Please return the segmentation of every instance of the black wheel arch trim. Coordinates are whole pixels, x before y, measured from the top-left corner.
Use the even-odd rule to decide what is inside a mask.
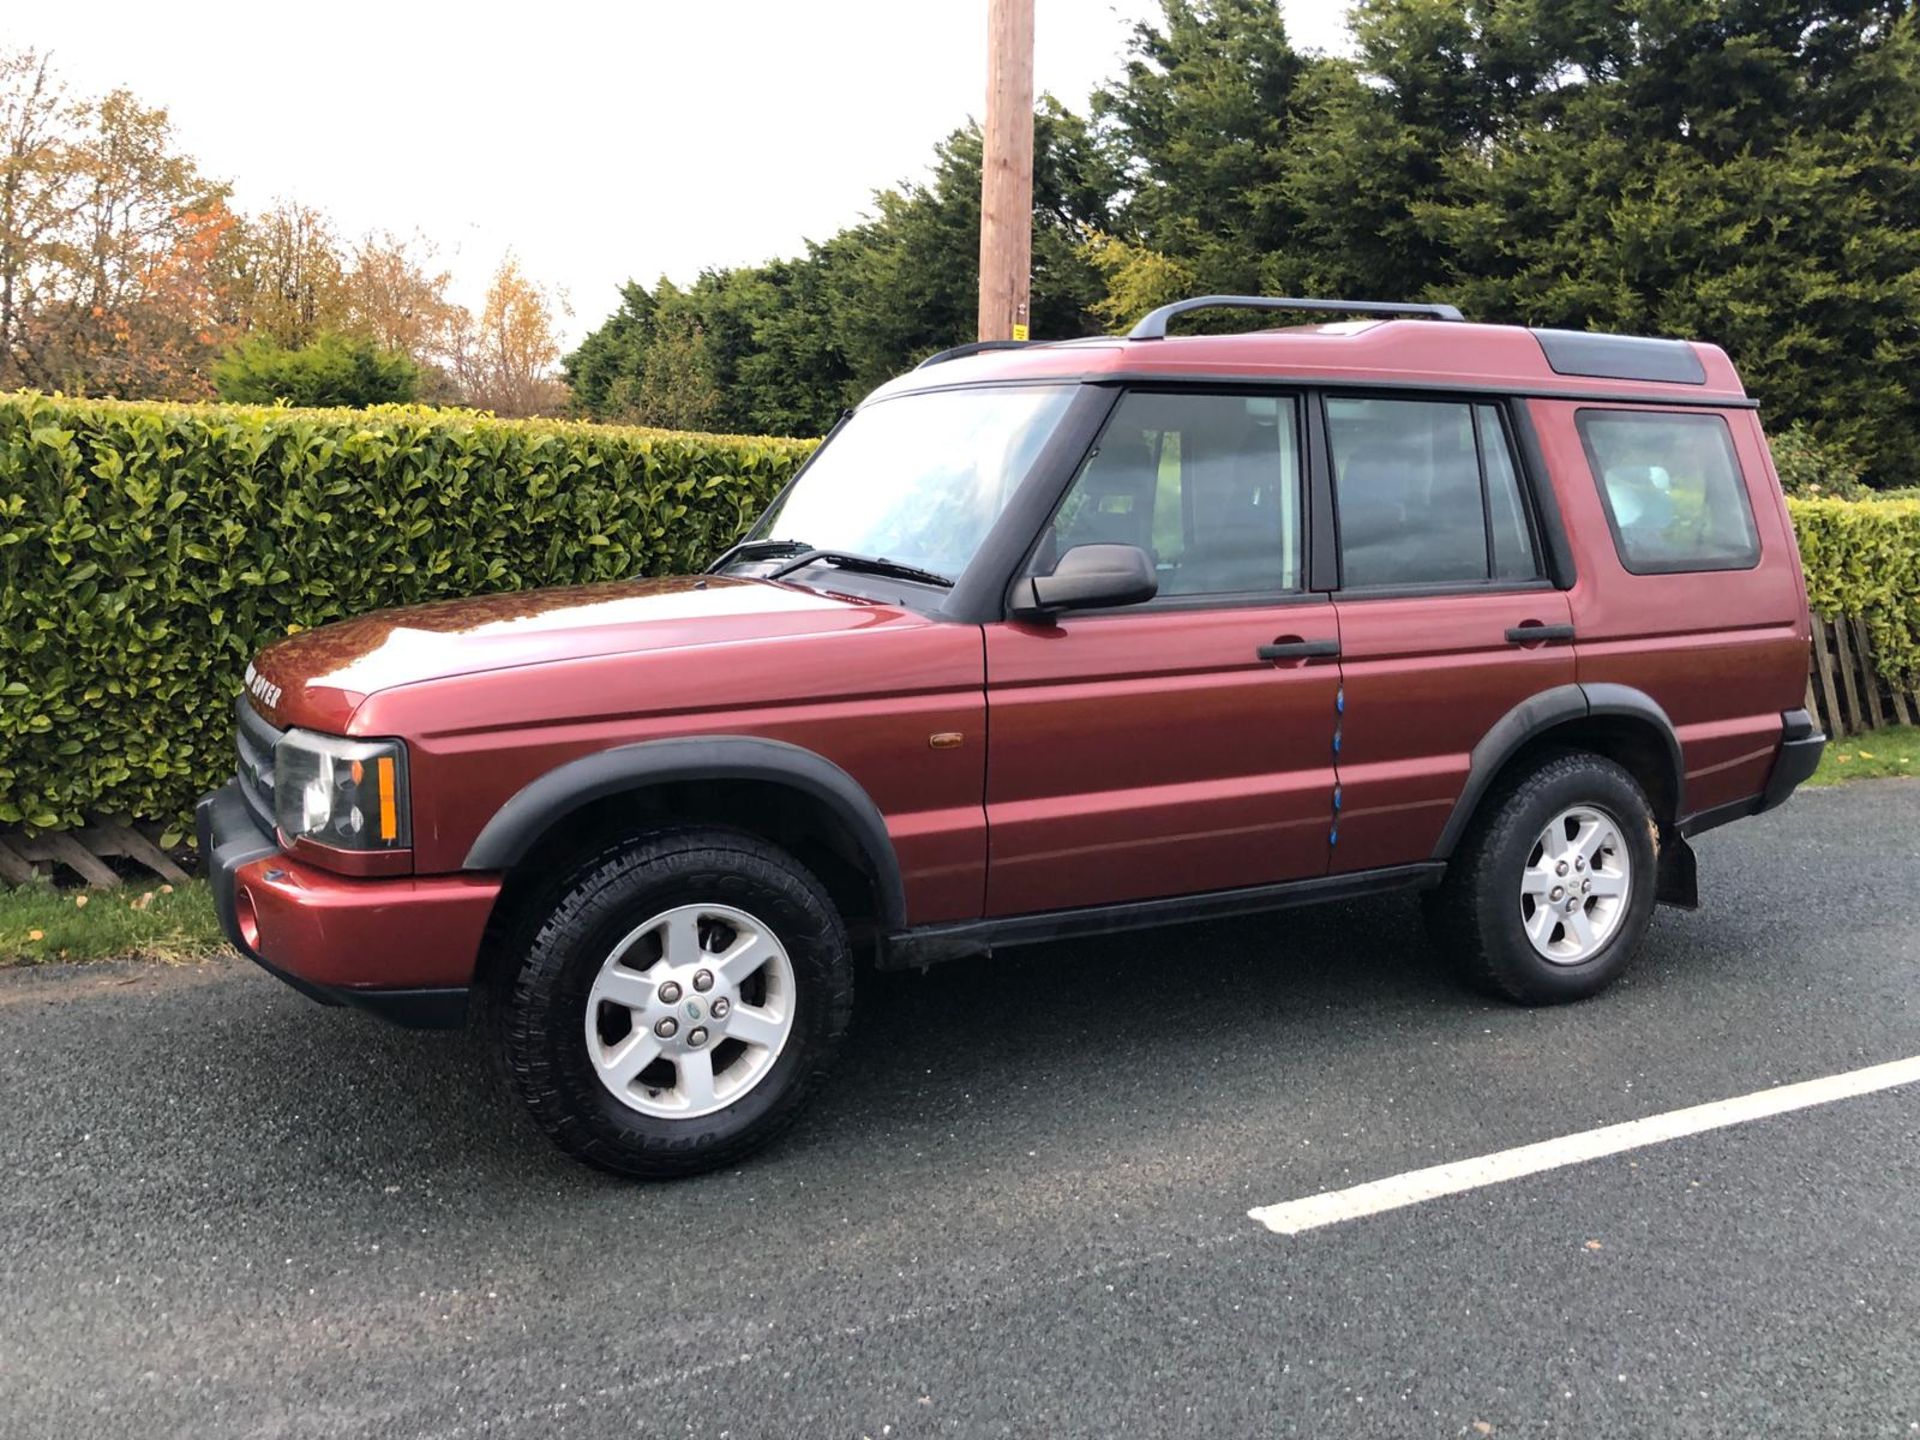
[[[465,870],[495,872],[510,869],[558,822],[592,801],[661,784],[694,781],[753,780],[781,784],[823,804],[844,824],[861,851],[873,877],[882,923],[893,928],[905,925],[905,884],[883,815],[867,793],[846,771],[818,753],[790,743],[755,736],[702,736],[645,741],[604,750],[570,761],[534,779],[509,798],[483,827],[464,860]]]
[[[1472,751],[1468,777],[1433,851],[1434,860],[1448,860],[1496,776],[1521,748],[1548,731],[1570,721],[1596,717],[1627,717],[1644,723],[1662,738],[1667,752],[1673,790],[1673,820],[1684,814],[1685,769],[1680,743],[1669,716],[1653,697],[1633,687],[1610,683],[1566,684],[1539,692],[1513,707],[1489,729]]]

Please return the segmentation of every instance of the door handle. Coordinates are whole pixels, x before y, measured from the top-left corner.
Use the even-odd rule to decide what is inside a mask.
[[[1307,658],[1334,657],[1340,655],[1340,642],[1336,639],[1309,640],[1289,638],[1283,638],[1271,644],[1257,646],[1256,655],[1263,660],[1302,659]]]
[[[1508,642],[1516,644],[1530,644],[1551,641],[1572,641],[1575,637],[1575,627],[1570,624],[1546,624],[1530,622],[1509,628],[1505,631]]]

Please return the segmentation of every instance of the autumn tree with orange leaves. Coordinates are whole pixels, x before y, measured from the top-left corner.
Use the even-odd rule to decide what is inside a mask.
[[[76,118],[75,109],[43,57],[30,52],[0,53],[0,388],[20,383],[25,324],[36,308],[37,291],[72,208],[72,198],[60,175],[69,165],[63,133]]]
[[[509,417],[556,413],[565,406],[566,390],[553,372],[562,351],[556,330],[557,298],[525,276],[514,256],[508,255],[499,268],[488,291],[480,318],[458,327],[452,371],[465,403]]]
[[[345,329],[348,308],[346,261],[330,220],[321,211],[296,201],[285,200],[236,229],[221,256],[221,289],[226,302],[228,323],[235,336],[262,335],[284,348],[300,348],[327,333]]]
[[[367,345],[407,360],[423,377],[422,397],[520,415],[564,410],[566,390],[553,376],[559,355],[555,298],[527,277],[511,256],[502,264],[477,318],[448,297],[451,278],[424,237],[379,232],[345,243],[324,211],[287,198],[260,214],[246,217],[229,208],[230,186],[208,179],[178,145],[168,115],[121,89],[93,100],[71,96],[43,54],[0,50],[0,389],[28,388],[131,398],[209,398],[216,361],[246,341],[295,352],[314,346]]]
[[[436,254],[430,243],[418,236],[403,238],[384,232],[365,237],[354,251],[344,281],[347,329],[383,348],[407,354],[418,363],[448,365],[455,347],[455,337],[467,315],[463,308],[446,298],[452,276],[435,265]]]
[[[29,386],[128,396],[205,394],[205,371],[222,339],[213,261],[236,222],[226,206],[227,187],[208,181],[176,147],[166,111],[145,106],[123,89],[92,101],[73,101],[38,54],[0,54],[0,323],[0,387]]]

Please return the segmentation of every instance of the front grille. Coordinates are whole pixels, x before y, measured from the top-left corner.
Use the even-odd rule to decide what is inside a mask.
[[[260,717],[244,695],[238,700],[236,732],[238,755],[237,775],[242,796],[257,822],[270,835],[276,832],[275,792],[275,748],[283,733]]]

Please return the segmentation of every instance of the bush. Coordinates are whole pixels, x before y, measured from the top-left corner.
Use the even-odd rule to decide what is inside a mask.
[[[1785,492],[1789,497],[1858,500],[1871,498],[1874,493],[1863,480],[1863,463],[1845,445],[1818,439],[1804,423],[1798,423],[1768,438],[1774,464]]]
[[[405,353],[381,349],[370,342],[327,333],[305,347],[289,350],[258,334],[230,351],[213,368],[214,389],[224,402],[259,404],[281,403],[314,407],[358,407],[412,401],[417,397],[422,377],[419,369]]]
[[[1841,500],[1789,500],[1806,574],[1810,604],[1820,614],[1860,616],[1867,624],[1877,668],[1891,680],[1910,685],[1920,681],[1920,500],[1839,501]]]
[[[231,773],[231,707],[245,663],[262,645],[291,631],[381,607],[492,591],[696,570],[733,539],[812,450],[811,442],[682,434],[549,421],[505,422],[467,412],[394,407],[375,411],[324,411],[77,401],[0,395],[0,821],[66,829],[93,815],[184,816],[196,795]]]

